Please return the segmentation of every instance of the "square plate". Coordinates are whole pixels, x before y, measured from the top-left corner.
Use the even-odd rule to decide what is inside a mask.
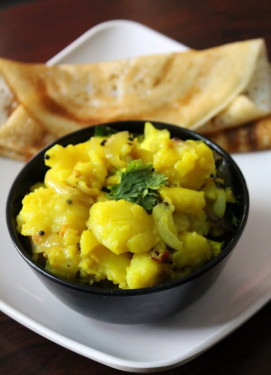
[[[7,195],[12,182],[22,167],[22,163],[0,158],[1,178],[0,208],[2,213],[0,217],[1,237],[0,256],[4,261],[0,262],[0,307],[2,311],[25,326],[60,345],[84,356],[117,369],[134,372],[148,372],[161,371],[186,363],[206,350],[225,337],[247,320],[271,299],[271,254],[270,250],[271,232],[267,224],[271,216],[271,175],[266,173],[266,166],[271,165],[271,151],[233,156],[244,173],[249,188],[251,201],[248,223],[241,239],[219,278],[204,296],[187,309],[170,318],[154,324],[142,325],[116,325],[94,321],[75,312],[63,304],[48,291],[17,253],[10,240],[6,226],[4,213]],[[49,61],[48,64],[67,63],[82,63],[132,57],[132,56],[164,52],[185,51],[187,47],[156,32],[138,23],[122,20],[116,20],[103,23],[91,29]]]

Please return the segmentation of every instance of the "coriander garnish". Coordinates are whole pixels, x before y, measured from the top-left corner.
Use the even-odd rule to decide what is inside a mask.
[[[136,203],[142,206],[147,212],[151,212],[152,208],[158,203],[159,199],[158,189],[162,186],[166,184],[167,180],[166,176],[160,173],[156,172],[151,164],[144,165],[141,160],[132,160],[125,171],[121,173],[120,183],[111,187],[108,196],[111,199],[117,200],[124,199],[130,202]]]

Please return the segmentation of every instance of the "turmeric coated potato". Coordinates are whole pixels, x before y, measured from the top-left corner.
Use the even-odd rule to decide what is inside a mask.
[[[121,199],[123,200],[113,201],[98,202],[92,205],[87,223],[87,227],[91,230],[100,243],[104,245],[114,253],[119,254],[127,252],[135,253],[146,252],[150,250],[156,243],[158,238],[155,233],[154,224],[152,219],[141,206]]]

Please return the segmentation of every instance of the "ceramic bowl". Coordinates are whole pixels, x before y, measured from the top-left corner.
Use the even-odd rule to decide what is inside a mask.
[[[47,169],[44,165],[44,154],[51,145],[39,153],[26,164],[16,178],[12,186],[8,197],[6,209],[7,226],[14,245],[18,252],[29,266],[29,273],[32,269],[49,290],[65,304],[83,314],[95,319],[112,323],[128,324],[153,322],[167,317],[185,308],[202,296],[215,281],[230,257],[246,225],[249,209],[249,196],[247,186],[243,174],[231,156],[215,144],[199,134],[183,128],[163,123],[151,122],[156,128],[169,130],[172,136],[183,140],[187,139],[202,140],[216,153],[224,159],[226,177],[231,181],[235,195],[239,197],[239,203],[235,205],[235,215],[238,220],[238,225],[233,233],[229,233],[224,240],[224,245],[221,253],[198,270],[179,280],[147,288],[131,290],[108,289],[78,284],[61,279],[50,273],[44,268],[33,261],[31,255],[31,246],[28,238],[21,236],[16,229],[16,217],[20,210],[22,198],[28,193],[31,186],[35,183],[43,180]],[[88,127],[63,137],[55,142],[62,145],[75,144],[89,139],[93,135],[94,127]],[[120,131],[125,130],[138,134],[143,132],[145,121],[123,121],[106,124]]]

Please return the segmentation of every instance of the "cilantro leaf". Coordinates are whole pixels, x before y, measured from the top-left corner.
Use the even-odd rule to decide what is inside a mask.
[[[130,162],[126,170],[121,173],[121,179],[120,183],[115,185],[111,187],[108,196],[111,199],[117,200],[124,199],[131,202],[141,205],[147,212],[151,212],[152,208],[158,203],[159,199],[158,189],[162,186],[166,184],[167,180],[166,176],[160,173],[156,172],[151,164],[144,165],[141,160],[134,160]]]

